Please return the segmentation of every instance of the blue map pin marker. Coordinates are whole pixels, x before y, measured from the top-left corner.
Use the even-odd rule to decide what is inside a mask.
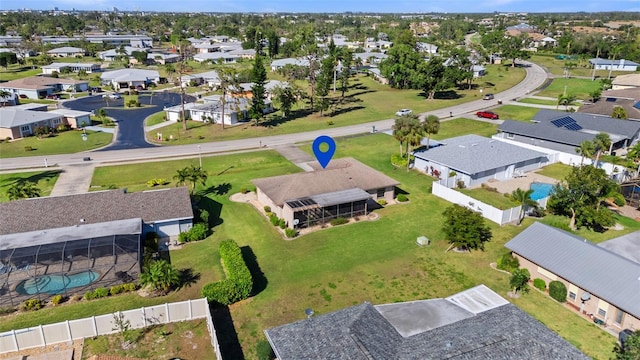
[[[331,137],[322,135],[316,138],[313,143],[312,148],[315,156],[318,161],[322,167],[322,168],[326,168],[333,156],[336,150],[336,146],[335,142]],[[327,144],[329,148],[324,153],[320,148],[321,144]]]

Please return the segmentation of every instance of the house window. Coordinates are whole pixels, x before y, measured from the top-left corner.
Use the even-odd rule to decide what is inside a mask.
[[[57,125],[61,123],[61,119],[54,119],[53,122],[54,125]]]
[[[598,308],[598,316],[603,317],[603,318],[606,317],[606,311],[604,309]]]
[[[21,126],[21,128],[20,128],[22,132],[29,132],[30,130],[30,126],[26,125],[25,126]]]
[[[506,136],[508,139],[514,139],[515,137],[516,136],[512,133],[507,133]]]
[[[622,323],[622,320],[624,316],[624,312],[622,310],[618,309],[617,310],[615,318],[615,324],[619,325],[619,327]]]
[[[576,300],[576,293],[570,291],[569,294],[569,298],[574,301]]]
[[[385,189],[383,188],[379,189],[377,189],[377,198],[384,198],[385,194]]]

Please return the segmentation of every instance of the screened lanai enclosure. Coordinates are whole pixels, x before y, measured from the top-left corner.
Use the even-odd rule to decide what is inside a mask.
[[[294,200],[290,200],[285,202],[286,207],[293,213],[293,224],[295,228],[302,228],[325,224],[338,217],[347,218],[351,218],[359,216],[365,216],[367,213],[367,203],[371,196],[370,194],[363,190],[355,188],[346,190],[312,196]]]
[[[35,298],[45,301],[58,293],[64,296],[81,295],[90,290],[134,281],[139,277],[142,252],[141,241],[142,219],[132,219],[89,224],[80,224],[75,226],[13,234],[0,236],[0,306],[16,306],[28,299]]]

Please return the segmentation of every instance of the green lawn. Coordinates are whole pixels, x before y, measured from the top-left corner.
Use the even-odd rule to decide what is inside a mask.
[[[589,93],[601,87],[600,81],[593,81],[589,79],[573,78],[565,79],[567,78],[555,78],[547,88],[536,94],[539,96],[546,96],[555,98],[564,93],[566,87],[566,93],[577,97],[577,99],[590,99]]]
[[[456,96],[452,99],[437,99],[429,101],[424,98],[419,90],[397,90],[376,82],[371,78],[363,75],[351,80],[352,87],[346,95],[344,104],[340,105],[336,114],[329,113],[324,116],[320,117],[318,113],[308,114],[306,110],[298,109],[290,119],[282,119],[279,112],[270,114],[262,125],[256,126],[251,122],[232,127],[226,126],[224,132],[220,125],[206,124],[193,121],[188,122],[189,130],[185,132],[182,128],[182,124],[174,124],[165,128],[163,132],[167,137],[173,135],[174,140],[171,145],[275,135],[324,129],[330,127],[343,126],[393,118],[395,111],[401,108],[410,108],[416,113],[426,112],[478,99],[481,94],[477,89],[458,91]],[[494,65],[489,67],[489,74],[483,78],[477,85],[493,92],[498,92],[509,88],[521,81],[524,76],[524,69]],[[339,97],[339,91],[334,96]]]
[[[553,178],[559,180],[563,179],[570,173],[573,168],[572,166],[560,163],[555,163],[546,166],[536,172],[536,173]]]
[[[49,196],[56,182],[60,172],[59,170],[52,170],[48,171],[14,173],[6,174],[0,174],[0,202],[5,202],[9,201],[7,194],[7,190],[15,183],[22,180],[31,182],[35,182],[37,187],[40,191],[41,197]]]
[[[33,136],[8,142],[4,140],[0,145],[0,158],[8,158],[30,156],[43,156],[47,155],[75,153],[90,150],[108,145],[112,141],[113,134],[102,132],[87,131],[87,142],[83,141],[81,135],[81,131],[68,131],[56,134],[53,138],[45,137],[41,139],[37,137]],[[29,152],[24,149],[29,146],[33,149]]]
[[[20,104],[32,103],[45,104],[55,104],[56,102],[55,100],[45,99],[29,99],[31,98],[24,99],[20,98],[22,99],[19,99]]]
[[[532,107],[521,106],[513,105],[504,105],[492,110],[499,115],[500,119],[507,120],[514,120],[526,122],[530,122],[540,109]]]
[[[8,70],[0,70],[0,82],[10,81],[18,79],[41,74],[42,70],[38,67],[32,70],[31,66],[23,66],[13,65],[9,66]]]
[[[593,76],[593,69],[589,66],[588,59],[582,60],[576,59],[567,61],[555,59],[555,55],[548,55],[532,55],[530,61],[531,61],[548,69],[553,74],[557,76],[564,76],[564,69],[567,62],[572,62],[576,63],[577,67],[571,69],[569,74],[570,76],[587,77]],[[609,75],[609,70],[596,70],[596,78],[607,78]],[[618,75],[628,74],[628,72],[613,71],[611,74],[612,78]]]
[[[160,111],[149,116],[145,119],[145,126],[152,126],[161,123],[165,121],[165,116],[166,116],[164,111]]]
[[[523,98],[518,100],[518,102],[525,103],[542,105],[557,106],[557,101],[555,100],[550,100],[534,98]],[[577,102],[574,102],[569,105],[577,106],[581,105]]]
[[[502,210],[504,210],[516,207],[520,204],[511,200],[500,193],[482,188],[475,188],[473,189],[457,189],[462,193],[480,201],[484,203]]]
[[[408,193],[410,203],[390,206],[375,211],[381,216],[375,221],[362,221],[349,225],[329,228],[288,241],[284,240],[270,223],[249,204],[230,202],[229,195],[244,187],[251,188],[250,179],[302,171],[274,152],[268,151],[203,158],[203,164],[209,175],[206,186],[199,186],[198,190],[204,197],[200,205],[209,210],[212,219],[221,218],[211,237],[201,242],[186,245],[184,249],[171,252],[171,262],[179,268],[192,268],[200,277],[197,283],[164,297],[144,298],[131,294],[8,316],[0,323],[0,331],[173,301],[198,297],[203,284],[223,277],[217,250],[219,240],[234,239],[257,264],[255,297],[229,307],[235,331],[220,326],[217,330],[222,345],[238,336],[244,354],[226,353],[226,358],[255,358],[255,343],[264,338],[263,329],[305,318],[304,308],[312,308],[318,315],[367,301],[375,304],[443,297],[482,283],[505,297],[508,289],[508,275],[492,270],[488,265],[505,252],[503,244],[533,222],[526,218],[522,226],[498,226],[487,221],[494,235],[484,250],[465,254],[444,251],[449,247],[440,230],[443,219],[442,213],[450,204],[430,194],[431,178],[415,171],[398,170],[390,164],[389,158],[399,147],[394,137],[379,133],[337,140],[336,157],[351,156],[399,181],[401,190]],[[607,359],[616,339],[547,298],[532,291],[514,302],[594,358]],[[171,180],[177,168],[196,163],[197,159],[181,160],[96,168],[93,186],[114,185],[134,191],[148,189],[145,184],[148,179],[158,177]],[[621,232],[585,233],[587,239],[611,238],[633,229],[629,228]],[[423,234],[431,240],[431,246],[421,248],[415,245],[415,238]]]

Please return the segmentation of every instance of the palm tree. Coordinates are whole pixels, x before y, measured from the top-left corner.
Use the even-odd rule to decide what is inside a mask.
[[[411,151],[413,147],[420,145],[423,138],[425,134],[425,128],[423,125],[415,115],[408,118],[405,141],[406,148],[407,162],[407,170],[408,172],[411,162]]]
[[[82,80],[82,79],[86,78],[87,74],[86,70],[84,69],[80,69],[78,72],[78,78]]]
[[[176,185],[178,186],[187,184],[191,184],[190,194],[193,195],[197,184],[198,183],[205,185],[208,177],[207,173],[201,167],[197,167],[193,164],[182,169],[178,169],[176,174],[173,178],[177,181]]]
[[[619,106],[615,106],[612,113],[612,118],[621,119],[626,119],[628,118],[626,110],[623,107]]]
[[[4,89],[0,89],[0,99],[1,97],[0,103],[3,108],[7,102],[9,101],[8,97],[12,94],[10,92]]]
[[[169,82],[172,83],[173,81],[173,75],[176,71],[174,65],[170,63],[166,64],[165,65],[165,70],[169,79]]]
[[[220,81],[220,87],[219,87],[222,92],[220,99],[221,115],[221,119],[222,129],[224,130],[225,111],[227,106],[228,101],[227,97],[228,93],[235,102],[237,100],[233,97],[240,88],[239,82],[235,68],[221,67],[217,70]]]
[[[148,285],[154,290],[158,290],[165,293],[173,286],[180,284],[180,272],[165,260],[159,260],[151,263],[140,275],[139,281],[141,285]]]
[[[565,111],[568,111],[568,107],[572,102],[576,100],[576,98],[574,95],[562,94],[558,96],[558,100],[556,109],[558,109],[559,104],[560,105],[565,106]]]
[[[520,189],[522,188],[518,188],[512,192],[509,197],[514,201],[520,204],[521,206],[518,222],[518,225],[520,225],[524,218],[526,208],[531,207],[535,208],[539,205],[535,200],[531,199],[531,195],[532,195],[534,191],[533,189],[526,190]]]
[[[640,160],[640,143],[636,143],[636,145],[629,150],[626,156],[626,158],[634,162],[634,163],[638,163]]]
[[[599,159],[603,152],[607,150],[611,145],[611,141],[609,135],[606,133],[599,133],[594,137],[593,142],[595,149],[596,153],[596,157],[593,166],[596,167],[599,161]]]
[[[579,147],[575,149],[576,153],[580,155],[581,155],[581,161],[580,165],[582,166],[585,157],[590,158],[593,156],[595,149],[593,142],[586,140],[582,142],[581,142]]]
[[[27,198],[40,197],[40,191],[36,184],[30,181],[20,180],[10,187],[7,191],[7,193],[9,200],[14,200],[23,199]]]
[[[392,126],[394,138],[400,142],[400,156],[404,155],[403,154],[403,145],[406,140],[407,132],[407,124],[408,118],[405,116],[401,116],[403,117],[396,118],[393,126]]]
[[[435,115],[429,115],[426,119],[424,125],[425,131],[427,135],[427,149],[429,149],[430,145],[429,143],[431,134],[438,134],[440,127],[440,122],[439,118]]]

